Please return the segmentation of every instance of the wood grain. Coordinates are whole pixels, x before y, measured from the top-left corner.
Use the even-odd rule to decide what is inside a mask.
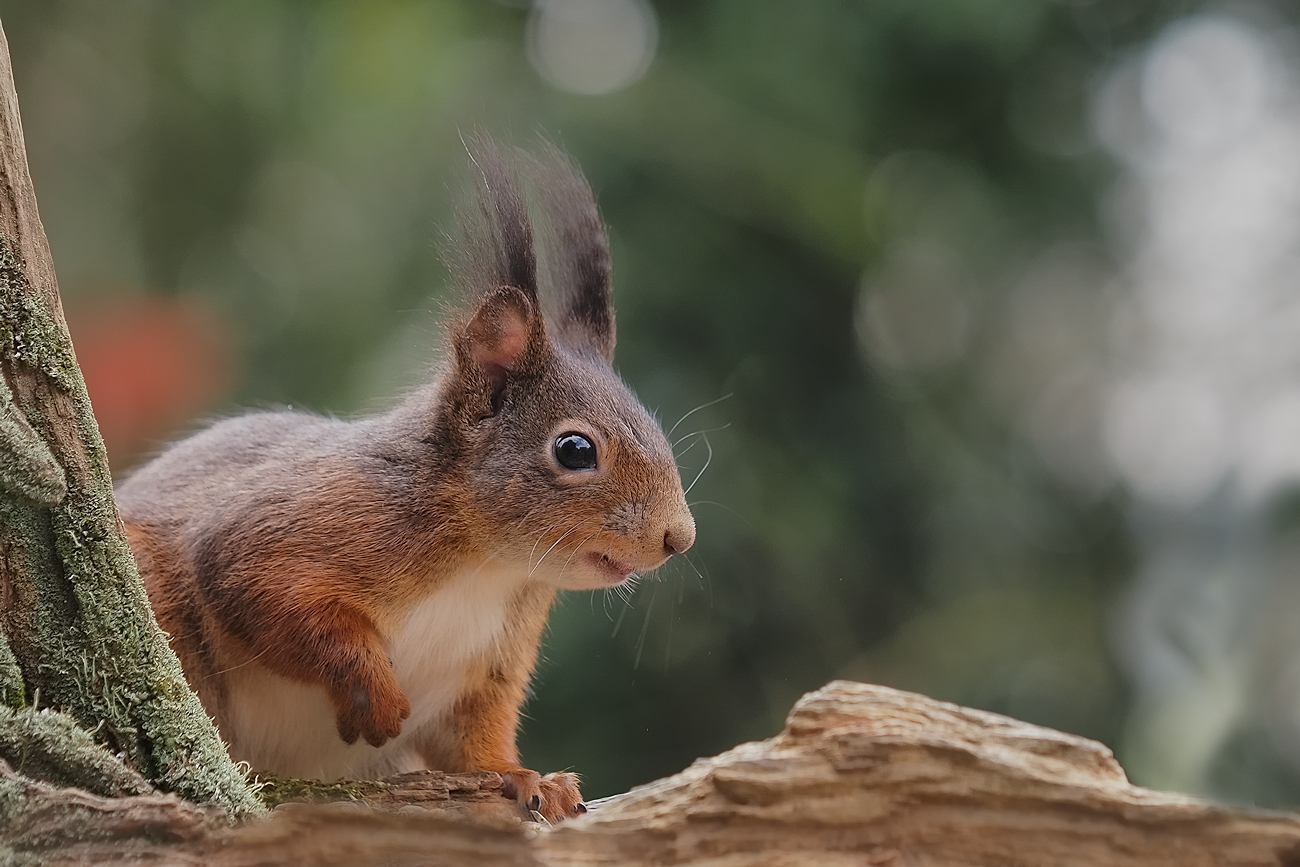
[[[1107,748],[1093,741],[893,689],[836,681],[798,701],[779,735],[700,761],[678,774],[594,804],[588,816],[549,827],[521,820],[501,793],[496,775],[425,772],[391,778],[353,801],[283,805],[266,818],[231,828],[175,798],[98,799],[78,792],[79,826],[90,804],[113,827],[76,846],[63,844],[74,837],[45,821],[39,839],[13,841],[35,863],[140,863],[239,867],[264,864],[559,865],[688,865],[692,867],[885,865],[927,867],[1063,867],[1140,865],[1290,867],[1300,866],[1300,816],[1237,809],[1132,786]],[[132,825],[134,803],[150,818]],[[53,804],[68,795],[47,789]]]

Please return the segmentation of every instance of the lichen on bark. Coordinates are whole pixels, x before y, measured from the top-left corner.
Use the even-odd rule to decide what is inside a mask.
[[[0,630],[0,706],[15,710],[27,706],[26,692],[22,672],[3,632]]]
[[[257,780],[258,796],[265,805],[272,808],[284,803],[295,802],[318,804],[339,801],[367,802],[371,796],[387,792],[393,787],[385,782],[374,780],[342,780],[330,782],[297,778],[279,777],[269,774],[259,774]]]
[[[10,400],[0,407],[0,573],[4,594],[4,627],[25,688],[18,694],[32,696],[39,690],[41,704],[67,713],[156,785],[194,801],[219,804],[235,816],[254,814],[264,809],[226,753],[213,724],[186,683],[179,664],[155,622],[116,512],[106,455],[65,326],[39,304],[10,238],[0,233],[0,363]],[[50,460],[60,470],[57,482],[51,483]],[[5,661],[0,653],[0,691]]]
[[[145,794],[153,791],[153,787],[138,773],[111,754],[69,715],[49,709],[25,708],[17,711],[0,706],[0,755],[17,773],[60,787],[72,786],[106,797]]]

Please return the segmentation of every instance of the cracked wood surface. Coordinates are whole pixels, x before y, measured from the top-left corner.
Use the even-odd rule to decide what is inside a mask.
[[[38,864],[137,863],[189,865],[344,864],[442,865],[709,865],[831,865],[990,865],[1179,865],[1300,865],[1300,816],[1230,809],[1192,798],[1132,786],[1107,748],[1092,741],[893,689],[838,681],[801,698],[778,736],[699,761],[678,774],[594,804],[589,815],[548,829],[514,817],[494,774],[407,773],[342,804],[284,804],[269,817],[231,829],[177,798],[100,799],[77,792],[77,810],[110,810],[121,827],[70,847],[69,836],[46,824],[38,838],[12,840]],[[130,813],[136,803],[147,810],[147,821]],[[48,790],[50,799],[66,798],[71,790]]]
[[[710,864],[1085,865],[1300,865],[1300,818],[1293,815],[1230,810],[1195,799],[1131,786],[1109,750],[1097,742],[884,687],[837,681],[799,700],[778,737],[699,761],[683,772],[602,803],[585,821],[551,831],[544,842],[549,864]]]

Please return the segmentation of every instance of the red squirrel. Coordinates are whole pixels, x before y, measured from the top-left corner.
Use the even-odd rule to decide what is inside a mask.
[[[447,350],[433,380],[388,413],[349,422],[295,411],[258,412],[225,420],[172,445],[120,483],[117,502],[155,614],[233,756],[260,771],[325,780],[374,777],[421,769],[499,772],[505,794],[551,821],[585,811],[574,773],[540,774],[520,766],[515,735],[549,610],[559,590],[612,588],[690,548],[696,533],[671,448],[660,426],[611,367],[616,337],[608,243],[589,185],[559,150],[508,160],[488,141],[472,150],[479,194],[452,265],[466,300],[447,325]],[[529,180],[547,227],[540,277],[523,177]]]

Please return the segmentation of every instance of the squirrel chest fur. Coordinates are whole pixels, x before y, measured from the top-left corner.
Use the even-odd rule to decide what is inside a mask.
[[[433,381],[386,414],[350,422],[291,412],[263,412],[226,420],[172,446],[119,485],[118,504],[156,616],[235,758],[266,772],[319,779],[364,778],[420,769],[497,771],[520,805],[554,820],[584,810],[573,773],[541,775],[520,765],[514,738],[549,610],[559,589],[608,589],[690,547],[695,533],[671,450],[660,428],[612,369],[614,324],[607,243],[587,184],[557,150],[520,160],[545,218],[549,241],[539,274],[530,217],[516,171],[486,142],[472,157],[480,174],[478,219],[466,220],[455,270],[467,301],[449,325],[446,358]]]

